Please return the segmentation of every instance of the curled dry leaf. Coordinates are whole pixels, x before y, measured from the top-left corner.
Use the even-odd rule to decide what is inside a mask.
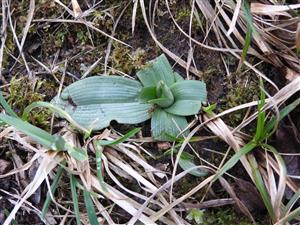
[[[264,203],[263,202],[256,188],[252,183],[241,179],[236,179],[238,180],[235,180],[234,190],[236,194],[243,203],[248,209],[250,212],[255,214],[259,214],[265,211]]]
[[[1,159],[0,160],[0,174],[4,174],[4,173],[8,172],[9,168],[11,167],[11,163],[5,160]]]
[[[294,133],[291,128],[282,124],[281,123],[276,132],[276,133],[273,145],[280,153],[285,153],[294,154],[299,153],[300,148]],[[290,175],[294,175],[298,176],[300,173],[300,164],[299,157],[296,155],[283,155],[284,160],[287,168],[287,173]],[[288,199],[292,198],[293,193],[290,188],[287,187],[285,194]],[[298,186],[299,187],[300,186],[300,182],[296,179],[295,182]]]

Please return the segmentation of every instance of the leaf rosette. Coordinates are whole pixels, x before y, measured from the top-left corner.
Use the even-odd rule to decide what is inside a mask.
[[[110,122],[114,120],[122,124],[135,124],[143,122],[151,118],[151,130],[153,138],[157,140],[169,140],[178,136],[187,128],[188,124],[185,116],[189,116],[197,114],[201,108],[202,102],[205,102],[207,97],[206,86],[204,82],[193,80],[184,80],[179,74],[174,72],[165,55],[162,55],[150,62],[141,70],[137,74],[140,82],[131,79],[115,76],[96,76],[87,78],[76,82],[66,87],[60,95],[55,97],[52,101],[54,104],[63,109],[79,124],[88,129],[95,130],[99,130],[109,126]]]

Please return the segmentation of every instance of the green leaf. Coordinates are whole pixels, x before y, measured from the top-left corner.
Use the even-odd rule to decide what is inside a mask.
[[[170,87],[172,93],[173,93],[175,100],[175,101],[182,100],[194,100],[203,102],[207,101],[207,96],[206,85],[205,83],[201,81],[191,80],[185,80],[177,82]]]
[[[87,153],[81,149],[73,147],[68,143],[60,136],[56,135],[52,135],[45,131],[37,127],[32,125],[29,123],[18,118],[9,116],[4,114],[0,114],[0,121],[2,121],[14,127],[30,137],[37,142],[42,145],[46,148],[56,151],[62,151],[67,150],[69,154],[75,158],[76,159],[81,161],[87,159]]]
[[[151,123],[151,127],[152,137],[157,140],[160,140],[165,141],[170,139],[168,135],[174,136],[177,137],[181,132],[183,130],[188,126],[188,124],[185,117],[173,115],[161,109],[156,109],[153,114],[152,116]]]
[[[175,78],[175,82],[183,81],[184,79],[181,75],[176,72],[174,72]]]
[[[260,101],[258,105],[258,113],[257,124],[256,131],[254,139],[257,141],[260,141],[265,138],[264,135],[265,134],[266,112],[261,110],[264,107],[265,103],[265,93],[263,89],[263,82],[261,78],[260,80],[260,86],[261,84],[260,91]]]
[[[198,113],[201,107],[201,101],[189,100],[177,100],[179,101],[175,101],[175,103],[169,107],[164,109],[167,112],[175,115],[182,116],[189,116],[194,115]]]
[[[218,179],[225,173],[235,165],[240,159],[242,157],[254,149],[257,145],[257,143],[251,141],[245,145],[229,159],[221,168],[216,174],[213,180],[214,181],[216,181]]]
[[[57,141],[62,141],[57,139],[58,138],[37,127],[32,125],[31,124],[20,119],[16,117],[9,116],[4,114],[0,114],[0,121],[2,121],[14,127],[30,137],[34,140],[41,144],[45,147],[50,149],[55,148],[52,150],[57,150],[58,144],[57,146]],[[62,150],[64,149],[59,149]]]
[[[278,125],[277,123],[285,117],[292,111],[300,104],[300,99],[296,99],[295,101],[285,107],[281,110],[280,109],[280,114],[278,119],[274,117],[269,120],[271,121],[268,121],[265,127],[265,132],[264,136],[268,137],[269,136],[273,134],[277,129],[276,129]]]
[[[44,107],[49,109],[53,112],[58,114],[61,117],[66,119],[74,126],[80,130],[84,131],[86,134],[89,131],[79,125],[67,112],[60,108],[52,104],[47,102],[38,101],[31,104],[25,108],[22,116],[23,120],[28,120],[29,114],[32,109],[39,107]]]
[[[88,156],[86,150],[85,150],[81,148],[71,146],[69,143],[66,143],[65,147],[69,155],[76,159],[76,160],[83,161],[88,159]]]
[[[298,189],[294,194],[290,200],[289,201],[284,208],[283,212],[283,216],[284,215],[290,212],[295,204],[296,204],[300,197],[300,189]],[[300,211],[300,208],[299,209]]]
[[[159,98],[149,101],[149,103],[153,103],[157,104],[162,107],[164,108],[169,106],[173,104],[174,100],[174,97],[170,89],[163,81],[159,81],[156,87],[156,96]]]
[[[93,202],[91,198],[90,193],[88,191],[84,190],[84,201],[86,206],[86,210],[88,215],[89,221],[91,225],[97,225],[99,224],[98,221],[96,213]]]
[[[15,117],[19,117],[18,116],[9,105],[5,99],[1,91],[0,92],[0,103],[8,114],[11,116]]]
[[[214,115],[213,114],[213,112],[216,108],[217,104],[215,103],[210,105],[209,105],[205,107],[202,107],[203,111],[205,112],[210,116]]]
[[[151,108],[151,104],[140,103],[138,97],[142,87],[139,82],[125,78],[113,76],[96,76],[94,77],[90,77],[76,82],[67,87],[60,96],[52,100],[53,103],[66,111],[78,124],[87,129],[98,130],[102,129],[108,126],[112,120],[116,121],[123,124],[135,124],[143,122],[149,119],[150,117],[149,109]]]
[[[247,24],[247,30],[244,44],[239,65],[242,65],[247,55],[251,42],[251,41],[253,34],[254,33],[258,34],[256,31],[256,30],[253,23],[253,18],[250,9],[249,3],[246,1],[244,1],[243,8],[244,13],[245,11],[245,16]]]
[[[156,93],[156,87],[146,87],[142,89],[139,95],[139,98],[141,102],[146,103],[150,100],[155,99],[157,98]]]
[[[100,144],[99,141],[94,141],[95,150],[96,156],[96,165],[97,175],[99,183],[105,192],[106,190],[107,192],[107,188],[104,181],[102,170],[102,156],[103,148]]]
[[[163,54],[152,61],[147,64],[142,70],[138,71],[137,75],[139,79],[142,83],[144,87],[156,86],[161,80],[168,86],[170,87],[171,85],[175,83],[176,79],[175,80],[175,75],[169,62],[164,54]],[[177,77],[177,79],[181,79],[179,78]]]
[[[190,154],[186,152],[182,152],[182,153],[179,160],[179,166],[184,170],[188,170],[196,166],[194,162],[194,157]],[[202,170],[198,168],[196,168],[192,170],[188,173],[190,174],[197,177],[202,177],[207,175],[209,173],[206,171]]]
[[[190,220],[188,221],[193,221],[193,220],[195,221],[197,225],[203,224],[204,220],[204,210],[195,209],[191,209],[191,210],[187,216],[186,215],[186,219]]]
[[[54,195],[58,186],[60,179],[64,170],[64,169],[61,165],[58,169],[53,181],[51,185],[50,189],[47,194],[47,196],[42,209],[42,218],[45,218],[45,216],[48,210],[51,200],[51,196],[49,192],[50,190],[53,196]]]
[[[77,225],[81,225],[80,214],[78,198],[78,196],[76,188],[76,184],[77,182],[75,177],[71,173],[70,178],[70,182],[72,197],[73,204],[75,216],[76,218],[76,223]]]
[[[258,167],[257,161],[253,155],[249,155],[249,161],[252,171],[253,178],[255,185],[259,192],[261,196],[265,206],[266,207],[271,218],[274,223],[275,223],[276,219],[275,213],[273,207],[272,208],[272,203],[268,190],[267,190],[261,173]]]
[[[116,140],[112,141],[101,140],[96,143],[98,143],[103,146],[107,146],[107,145],[111,146],[119,144],[123,142],[132,137],[142,129],[140,128],[135,128],[133,129],[127,133],[122,137]]]

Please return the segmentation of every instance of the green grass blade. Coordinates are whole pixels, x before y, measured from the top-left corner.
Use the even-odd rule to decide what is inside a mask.
[[[277,130],[278,122],[282,120],[285,117],[292,111],[300,104],[300,98],[298,99],[297,99],[293,102],[285,107],[281,110],[280,109],[280,113],[279,118],[271,118],[268,122],[265,127],[265,135],[269,137],[270,136]]]
[[[6,217],[8,217],[10,213],[7,209],[4,209],[4,213]],[[14,218],[11,222],[12,225],[19,225],[15,219]]]
[[[0,89],[0,103],[5,110],[9,115],[14,117],[18,117],[18,116],[9,105],[5,99]]]
[[[239,65],[242,65],[247,55],[251,42],[253,32],[255,29],[253,24],[253,20],[252,15],[250,11],[249,3],[246,1],[244,1],[243,8],[245,13],[247,25],[247,30],[246,34],[245,41],[243,48]]]
[[[135,128],[133,129],[127,133],[122,137],[117,139],[118,140],[110,141],[102,140],[98,141],[99,144],[103,146],[111,146],[116,145],[122,143],[128,139],[132,137],[142,129],[140,128]]]
[[[195,163],[194,162],[194,156],[186,152],[182,152],[182,154],[180,156],[179,163],[178,163],[181,168],[186,171],[186,170],[190,170],[192,168],[196,167]],[[189,173],[194,176],[199,177],[203,177],[207,175],[208,173],[208,171],[203,169],[197,168],[196,168],[187,173]]]
[[[62,175],[62,174],[64,170],[64,168],[60,166],[58,169],[54,179],[51,185],[50,190],[52,194],[53,195],[54,195],[58,186],[58,184]],[[45,218],[45,216],[48,210],[49,206],[51,202],[51,196],[48,190],[47,196],[42,209],[42,218]]]
[[[66,143],[65,145],[66,151],[67,149],[68,154],[74,158],[79,161],[83,161],[88,159],[87,151],[85,149],[76,147],[73,146],[68,143]]]
[[[220,170],[216,173],[214,178],[213,181],[215,181],[218,179],[225,173],[235,165],[240,159],[242,157],[251,151],[255,148],[257,144],[254,142],[252,141],[248,143],[232,156],[223,166]]]
[[[260,85],[261,83],[260,92],[260,101],[258,105],[258,113],[257,124],[256,131],[254,139],[258,142],[265,138],[264,136],[265,130],[266,113],[263,111],[262,110],[265,104],[265,97],[266,99],[265,93],[263,89],[263,83],[261,79],[260,80]]]
[[[65,141],[61,136],[56,135],[52,135],[45,131],[35,126],[31,125],[31,124],[16,117],[9,116],[4,114],[0,114],[0,121],[2,121],[14,127],[30,137],[42,145],[46,148],[51,149],[55,151],[62,151],[67,150],[70,155],[76,159],[81,161],[87,159],[87,152],[82,149],[74,147],[67,143]]]
[[[106,188],[102,172],[102,153],[103,149],[101,145],[100,146],[99,142],[95,141],[94,143],[96,155],[96,165],[97,175],[99,182],[102,187],[104,191],[107,191],[107,188]]]
[[[286,205],[283,212],[284,215],[288,213],[292,208],[298,200],[300,197],[300,189],[298,189],[294,194],[287,204]]]
[[[286,224],[286,223],[299,217],[300,215],[300,207],[298,207],[279,221],[278,220],[277,224]]]
[[[53,112],[59,114],[59,116],[66,119],[67,120],[74,126],[85,133],[89,132],[88,130],[78,124],[67,112],[60,108],[50,103],[46,102],[39,101],[31,104],[25,108],[23,113],[22,117],[24,120],[28,120],[29,114],[34,108],[42,107],[50,109]]]
[[[73,204],[75,216],[76,218],[76,223],[77,225],[81,225],[80,215],[78,199],[78,196],[76,188],[76,184],[77,182],[75,177],[73,176],[75,175],[70,175],[70,181],[72,197]]]
[[[251,167],[255,185],[257,188],[263,200],[265,206],[273,222],[275,221],[275,214],[272,205],[270,197],[266,188],[261,174],[258,168],[258,165],[254,156],[249,156],[249,162]]]
[[[84,191],[84,200],[88,216],[90,224],[93,225],[99,225],[96,213],[92,199],[89,192],[85,190]]]
[[[56,146],[57,139],[56,141],[56,137],[39,128],[34,126],[29,123],[22,120],[18,118],[10,116],[4,114],[0,114],[0,121],[2,121],[14,127],[35,140],[44,146],[44,147],[49,148],[54,150],[56,150],[52,148]]]

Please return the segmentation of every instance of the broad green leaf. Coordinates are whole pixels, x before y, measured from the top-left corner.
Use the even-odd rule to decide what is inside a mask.
[[[89,192],[85,190],[84,191],[84,200],[86,208],[87,213],[88,215],[89,221],[91,225],[97,225],[99,224],[98,221],[94,205],[91,197]]]
[[[126,78],[115,76],[95,76],[80,80],[71,84],[63,90],[60,97],[64,100],[68,101],[76,106],[81,105],[86,105],[103,103],[131,103],[137,101],[138,93],[142,87],[138,81]]]
[[[151,127],[152,137],[157,140],[169,140],[169,135],[177,137],[181,132],[183,130],[188,126],[188,124],[185,117],[177,116],[169,113],[161,109],[156,109],[153,113],[151,121]]]
[[[159,83],[158,82],[162,80],[167,86],[170,86],[175,83],[175,75],[169,62],[164,54],[163,54],[152,61],[147,64],[142,70],[138,71],[137,75],[139,79],[142,83],[144,87],[155,86]],[[179,78],[177,77],[177,79],[181,79]]]
[[[125,78],[113,76],[97,76],[84,79],[76,82],[67,87],[60,96],[52,100],[53,103],[66,111],[78,124],[87,129],[98,130],[102,129],[108,126],[112,120],[116,121],[123,124],[135,124],[143,122],[150,118],[150,112],[151,104],[140,103],[138,97],[142,87],[139,82]]]
[[[181,75],[176,72],[174,72],[175,78],[175,82],[183,81],[184,79]]]
[[[182,152],[182,153],[179,160],[179,166],[184,170],[188,170],[196,166],[194,162],[194,157],[190,154],[186,152]],[[201,170],[196,168],[192,170],[188,173],[190,174],[197,177],[202,177],[207,175],[208,173],[207,171]]]
[[[201,81],[191,80],[185,80],[177,82],[170,87],[175,99],[175,101],[182,100],[193,100],[200,101],[204,102],[207,101],[207,96],[206,85],[205,83]]]
[[[164,109],[167,112],[175,115],[182,116],[189,116],[193,115],[198,114],[199,111],[201,107],[201,101],[189,100],[177,100],[179,101],[175,101],[175,103],[169,107]]]

